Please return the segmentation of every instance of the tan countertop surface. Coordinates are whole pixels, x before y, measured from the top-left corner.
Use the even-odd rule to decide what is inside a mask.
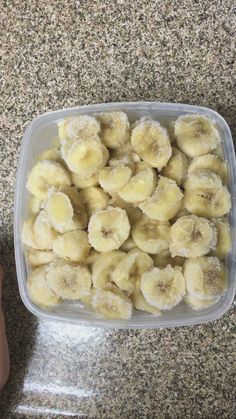
[[[49,418],[86,417],[125,418],[234,418],[236,410],[235,388],[236,382],[236,323],[234,306],[219,320],[206,325],[164,330],[134,330],[116,331],[81,327],[37,320],[24,307],[19,295],[14,264],[13,243],[13,198],[17,161],[22,135],[27,125],[32,119],[45,111],[91,103],[114,101],[156,100],[197,104],[210,107],[222,114],[235,134],[235,56],[236,10],[231,0],[217,1],[169,0],[63,1],[49,0],[15,1],[5,0],[0,6],[2,51],[4,75],[1,97],[3,101],[0,144],[1,168],[0,198],[1,202],[1,259],[6,271],[4,287],[4,304],[11,357],[11,377],[0,398],[0,419],[35,417]]]

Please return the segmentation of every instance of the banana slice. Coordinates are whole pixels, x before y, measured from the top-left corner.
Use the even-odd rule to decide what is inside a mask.
[[[126,210],[129,220],[131,224],[135,222],[142,216],[142,211],[141,213],[140,209],[133,207],[133,205],[123,200],[118,196],[115,197],[113,197],[108,204],[114,207],[118,207],[123,209]]]
[[[30,266],[35,267],[42,265],[47,264],[51,262],[56,259],[56,256],[54,252],[52,251],[37,250],[32,248],[28,248],[26,255],[27,262],[28,262]]]
[[[157,176],[152,168],[146,168],[142,170],[138,169],[135,174],[131,178],[128,183],[119,189],[118,192],[119,196],[124,200],[129,203],[135,204],[136,205],[145,200],[152,194],[156,186]]]
[[[44,307],[53,307],[59,304],[61,301],[60,297],[53,292],[48,286],[46,280],[46,274],[47,264],[34,269],[27,279],[27,287],[30,297],[35,304]]]
[[[142,160],[143,160],[151,166],[158,169],[159,171],[163,169],[166,165],[171,156],[172,152],[170,141],[167,130],[162,126],[159,122],[148,119],[143,118],[136,123],[131,136],[131,142],[133,150],[139,155]]]
[[[168,222],[163,223],[149,218],[143,215],[133,226],[131,232],[132,237],[136,245],[142,250],[149,253],[154,254],[161,252],[163,250],[168,249],[170,238],[170,226]]]
[[[88,178],[81,177],[81,176],[75,173],[71,173],[71,175],[72,183],[77,187],[81,189],[85,189],[93,186],[98,185],[99,172],[93,175]]]
[[[128,183],[132,175],[132,170],[128,167],[123,164],[118,164],[117,166],[111,167],[106,167],[102,169],[99,175],[99,182],[101,186],[104,190],[105,191],[109,193],[110,192],[116,191]]]
[[[138,279],[135,284],[135,288],[134,291],[131,296],[131,299],[135,308],[140,311],[145,311],[149,313],[153,314],[157,316],[160,316],[161,314],[160,310],[159,310],[155,307],[149,304],[145,299],[143,295],[140,287],[141,285],[141,279]]]
[[[125,320],[130,318],[132,314],[132,310],[133,306],[130,300],[122,291],[118,290],[115,286],[110,285],[105,289],[101,289],[103,290],[98,289],[93,292],[91,302],[94,311],[100,314],[109,319],[125,319]]]
[[[53,250],[56,255],[60,258],[70,261],[75,262],[84,262],[88,256],[90,248],[88,241],[88,236],[86,232],[82,230],[73,230],[75,231],[70,231],[58,236],[53,242]]]
[[[31,195],[29,199],[29,210],[30,214],[35,215],[37,215],[39,213],[43,206],[43,202],[35,196],[33,195]]]
[[[189,190],[191,191],[195,189],[216,189],[222,187],[222,181],[220,177],[215,173],[209,170],[203,169],[196,169],[196,170],[187,176],[185,183],[184,181],[184,186],[185,190]]]
[[[53,249],[53,243],[56,238],[57,238],[58,234],[52,227],[50,223],[50,221],[47,214],[45,210],[42,210],[38,215],[35,220],[33,226],[34,238],[40,249],[49,250]]]
[[[162,172],[163,176],[172,179],[176,181],[177,185],[182,185],[186,177],[188,166],[188,160],[185,154],[183,153],[175,147],[173,147],[172,150],[172,155],[167,164],[163,169]]]
[[[124,253],[120,251],[113,251],[111,252],[103,253],[99,254],[94,263],[92,266],[92,278],[93,286],[100,289],[104,288],[107,284],[107,283],[111,282],[111,275],[116,266],[124,255]]]
[[[106,252],[118,249],[125,241],[128,237],[130,232],[130,226],[128,218],[125,210],[118,208],[109,207],[105,210],[102,210],[92,215],[89,222],[88,227],[88,236],[90,244],[98,251],[102,252]]]
[[[201,115],[184,115],[179,117],[176,121],[175,126],[175,135],[177,140],[178,148],[186,154],[191,157],[199,156],[210,152],[215,149],[220,143],[220,136],[218,131],[215,126],[213,121],[206,117]]]
[[[216,257],[198,257],[200,258],[190,259],[185,262],[183,269],[184,276],[186,281],[186,287],[189,294],[193,297],[205,300],[208,300],[220,296],[226,292],[228,283],[227,276],[227,272],[225,267],[223,263]]]
[[[73,216],[72,221],[68,227],[68,231],[70,230],[81,229],[85,229],[87,225],[88,219],[85,203],[84,205],[84,199],[82,193],[79,193],[76,187],[61,187],[60,190],[69,197],[71,204],[73,208]]]
[[[58,123],[58,134],[60,139],[62,143],[68,140],[76,141],[80,139],[89,139],[93,137],[98,135],[100,131],[100,124],[98,120],[94,117],[89,115],[82,115],[78,116],[74,116],[66,118]]]
[[[135,243],[131,237],[130,235],[129,238],[124,242],[120,248],[121,250],[125,252],[129,252],[131,250],[136,248],[137,247]]]
[[[66,231],[69,224],[71,223],[73,215],[73,208],[70,200],[67,195],[61,192],[51,193],[48,199],[45,209],[48,215],[49,220],[51,224],[55,230],[62,233]]]
[[[100,136],[103,143],[108,147],[112,149],[120,148],[127,143],[130,137],[130,124],[127,116],[124,112],[119,111],[113,112],[101,113],[97,115],[97,118],[101,124],[102,131]]]
[[[217,231],[217,240],[216,249],[215,249],[210,253],[215,256],[216,256],[220,259],[224,259],[226,257],[230,250],[231,246],[231,241],[230,226],[227,220],[228,219],[221,218],[217,218],[212,220],[213,221]]]
[[[61,155],[59,149],[55,147],[46,150],[39,154],[36,159],[36,162],[41,161],[48,160],[60,162],[62,164],[63,164],[63,160],[61,159]]]
[[[190,296],[192,295],[187,294],[184,299],[185,303],[189,305],[193,310],[198,310],[202,309],[207,308],[215,304],[219,301],[219,297],[213,298],[208,300],[204,300],[194,297]]]
[[[166,268],[160,269],[156,267],[147,272],[142,275],[141,282],[141,290],[145,299],[148,303],[161,310],[169,310],[173,307],[177,305],[182,300],[185,295],[185,282],[184,277],[182,273],[182,268],[178,266],[174,267],[174,268],[169,265]]]
[[[166,267],[167,265],[171,265],[172,267],[179,266],[183,266],[184,262],[185,262],[186,258],[178,256],[177,256],[173,258],[171,256],[169,249],[166,249],[152,256],[152,259],[153,257],[155,267],[162,268]]]
[[[81,193],[82,198],[85,205],[86,206],[89,217],[90,217],[95,213],[101,210],[106,209],[109,203],[110,199],[109,195],[106,193],[99,187],[94,186],[94,187],[87,188],[82,190]]]
[[[83,177],[90,177],[96,173],[103,168],[108,160],[109,156],[108,150],[106,148],[103,144],[95,139],[83,141],[77,141],[69,148],[68,152],[65,157],[65,160],[67,165],[71,171]]]
[[[90,253],[85,262],[88,265],[93,265],[95,262],[97,258],[97,257],[101,254],[93,249],[91,249]]]
[[[174,217],[180,209],[183,196],[183,194],[179,188],[174,180],[161,176],[159,179],[156,190],[154,192],[148,199],[139,205],[139,208],[143,211],[145,215],[152,219],[162,221],[167,221]]]
[[[47,275],[46,273],[46,282],[51,291],[63,299],[76,300],[84,297],[88,295],[91,285],[91,274],[86,266],[80,265],[75,265],[67,263],[64,261],[58,260],[46,266]]]
[[[196,157],[194,158],[189,166],[188,171],[188,175],[192,174],[193,173],[197,170],[201,169],[205,170],[209,170],[213,172],[217,175],[222,179],[223,183],[227,183],[228,179],[228,173],[227,164],[224,162],[217,156],[213,154],[207,154],[202,156]]]
[[[55,161],[44,160],[36,163],[34,167],[31,170],[29,174],[27,184],[26,186],[29,191],[40,200],[45,200],[47,197],[48,191],[51,187],[66,186],[70,186],[71,183],[69,174],[63,166],[59,163]]]
[[[231,197],[228,189],[224,186],[217,188],[209,188],[208,189],[206,185],[204,188],[198,188],[191,190],[189,189],[185,191],[184,198],[184,206],[189,212],[198,216],[201,216],[209,218],[214,217],[221,217],[229,213],[231,206]]]
[[[216,246],[217,238],[217,232],[215,227],[213,223],[206,219],[192,215],[179,218],[172,226],[171,231],[170,250],[172,257],[179,256],[193,258],[207,254],[208,252]]]
[[[123,256],[111,274],[111,278],[114,283],[122,290],[128,292],[129,295],[133,293],[135,288],[135,283],[141,276],[145,272],[153,267],[153,261],[151,257],[147,254],[139,250],[135,249]]]
[[[35,239],[34,232],[33,228],[35,220],[35,216],[29,216],[23,223],[21,237],[22,243],[27,246],[34,249],[40,249],[40,247],[38,243],[37,243]]]

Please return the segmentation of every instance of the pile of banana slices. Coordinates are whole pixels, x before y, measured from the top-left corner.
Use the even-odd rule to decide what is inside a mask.
[[[227,273],[223,260],[230,249],[230,227],[226,217],[231,207],[231,197],[227,188],[228,168],[221,156],[221,141],[219,133],[213,121],[202,115],[183,115],[165,127],[149,117],[143,117],[132,125],[125,112],[118,111],[87,115],[72,116],[58,122],[58,137],[53,139],[51,148],[38,155],[35,163],[29,174],[26,187],[30,193],[29,206],[29,217],[23,222],[22,235],[27,264],[30,268],[27,284],[29,295],[36,305],[51,308],[66,300],[78,300],[97,313],[110,319],[129,319],[135,309],[158,315],[165,310],[170,310],[182,301],[196,310],[215,304],[227,289]]]

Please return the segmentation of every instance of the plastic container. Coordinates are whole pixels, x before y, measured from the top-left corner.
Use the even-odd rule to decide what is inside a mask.
[[[24,134],[18,165],[16,183],[14,214],[14,237],[16,266],[20,295],[25,305],[32,313],[41,318],[71,322],[86,325],[114,328],[158,328],[171,327],[204,323],[214,320],[222,316],[228,309],[233,301],[236,285],[235,275],[236,269],[235,251],[236,247],[236,234],[235,230],[236,216],[236,176],[234,147],[230,130],[225,120],[216,112],[207,108],[189,105],[168,103],[150,102],[136,102],[124,103],[109,103],[85,106],[46,113],[31,122]],[[35,156],[49,146],[53,137],[57,135],[57,122],[67,116],[79,114],[92,114],[98,111],[123,110],[128,114],[129,119],[133,121],[145,115],[150,115],[164,124],[173,120],[182,114],[188,114],[195,113],[207,116],[215,121],[222,139],[223,153],[228,165],[230,178],[229,183],[229,188],[232,198],[232,209],[230,215],[232,242],[232,248],[226,262],[229,273],[229,284],[227,292],[214,306],[194,312],[184,303],[179,304],[176,308],[165,312],[159,318],[150,314],[136,311],[130,320],[107,320],[94,313],[87,310],[78,302],[64,302],[56,308],[49,310],[37,307],[31,300],[28,294],[26,285],[27,269],[24,258],[23,247],[21,243],[21,231],[22,223],[28,212],[28,193],[25,187],[28,173],[34,162]]]

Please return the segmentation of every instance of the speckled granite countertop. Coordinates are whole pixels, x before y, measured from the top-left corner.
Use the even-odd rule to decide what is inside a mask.
[[[83,104],[107,101],[156,100],[190,103],[208,106],[220,112],[235,133],[235,117],[236,103],[234,95],[236,10],[231,0],[215,1],[136,0],[70,1],[63,0],[1,1],[1,26],[3,46],[3,62],[5,73],[2,94],[4,110],[1,120],[1,181],[0,188],[1,210],[1,259],[5,266],[4,303],[11,356],[11,377],[0,398],[0,419],[35,417],[50,418],[80,417],[133,418],[138,417],[161,418],[234,418],[236,413],[235,387],[236,383],[236,329],[234,305],[221,320],[206,325],[172,330],[138,330],[114,331],[73,326],[37,320],[24,307],[19,296],[16,279],[13,250],[13,200],[15,176],[19,147],[24,129],[33,118],[46,111]]]

